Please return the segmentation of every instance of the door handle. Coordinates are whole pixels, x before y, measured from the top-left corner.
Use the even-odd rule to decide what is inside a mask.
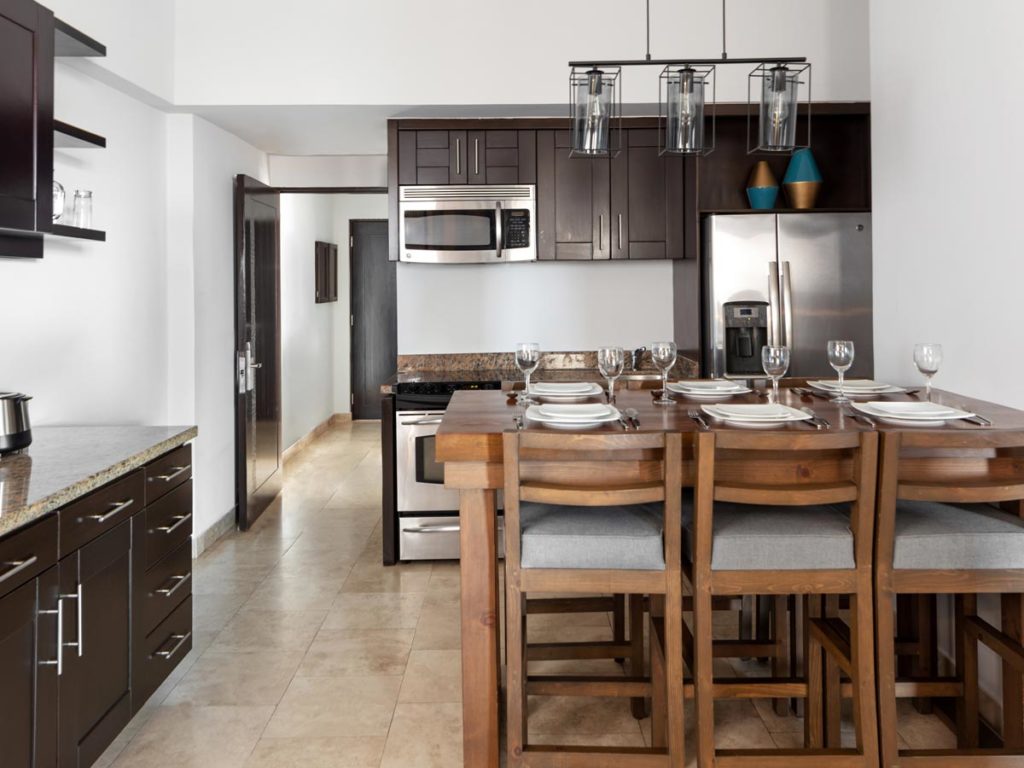
[[[173,586],[160,588],[155,590],[156,593],[168,598],[172,597],[179,588],[190,581],[191,577],[191,573],[172,576],[170,580],[175,582]]]
[[[441,424],[443,416],[433,416],[431,417],[427,417],[410,421],[405,421],[401,422],[401,426],[415,426],[426,425]]]
[[[618,215],[618,247],[621,252],[623,245],[623,218],[621,212]]]
[[[777,262],[773,261],[768,264],[769,272],[769,281],[768,292],[769,298],[768,331],[769,344],[773,346],[779,346],[783,345],[781,324],[779,287],[779,272]]]
[[[260,369],[264,366],[263,365],[262,363],[250,363],[249,366],[252,369]]]
[[[157,480],[165,482],[170,482],[191,468],[190,464],[187,465],[171,467],[172,472],[170,474],[160,475],[150,478],[150,481]]]
[[[0,583],[8,579],[29,568],[38,561],[38,556],[33,555],[20,560],[7,562],[11,567],[2,574],[0,574]]]
[[[793,314],[792,299],[791,276],[791,266],[787,260],[782,263],[782,309],[784,325],[784,344],[792,349],[793,345]]]
[[[169,534],[173,532],[182,525],[192,518],[192,513],[187,513],[189,514],[172,517],[176,522],[169,526],[157,526],[154,530],[162,533]]]
[[[61,642],[58,644],[62,647],[72,647],[77,649],[77,656],[82,657],[84,653],[83,622],[84,604],[84,584],[78,583],[75,593],[70,593],[60,594],[58,608],[60,611],[64,600],[76,600],[76,614],[77,637],[76,642],[63,642],[61,630]]]
[[[474,175],[479,175],[479,139],[474,139]]]
[[[165,651],[157,651],[155,655],[162,657],[168,661],[171,659],[192,636],[192,632],[187,632],[184,634],[172,634],[168,639],[177,641],[173,647]]]
[[[496,211],[495,222],[496,236],[497,258],[502,258],[503,241],[503,224],[502,219],[503,217],[501,201],[496,203]]]
[[[603,251],[603,214],[599,214],[598,242],[598,252]]]
[[[133,497],[121,502],[114,502],[110,505],[113,509],[103,514],[96,514],[85,516],[83,519],[93,520],[100,524],[104,523],[115,516],[122,511],[132,506],[135,502]]]
[[[457,176],[461,175],[461,139],[457,137],[456,140],[456,174]]]
[[[56,666],[58,677],[62,676],[63,666],[63,601],[59,596],[56,609],[41,610],[37,613],[44,615],[56,615],[57,625],[56,659],[52,660],[43,660],[38,663],[42,666]]]

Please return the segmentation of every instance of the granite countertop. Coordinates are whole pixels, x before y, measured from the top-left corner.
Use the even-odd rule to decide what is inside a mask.
[[[65,427],[33,427],[33,443],[24,452],[0,457],[0,536],[41,518],[93,490],[124,475],[197,436],[197,428],[181,426],[69,426]]]
[[[510,353],[467,353],[465,354],[399,356],[397,373],[381,385],[381,394],[393,394],[395,384],[417,382],[501,382],[503,387],[522,381],[523,375],[514,365],[514,356]],[[540,364],[532,377],[532,381],[605,381],[596,366],[596,352],[552,352],[543,354]],[[681,353],[671,374],[673,378],[696,378],[700,369],[697,361]],[[637,371],[626,370],[623,374],[657,374],[647,357]]]

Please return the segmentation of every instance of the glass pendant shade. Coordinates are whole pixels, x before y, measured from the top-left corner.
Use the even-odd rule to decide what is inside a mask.
[[[709,147],[705,139],[705,102],[708,79],[713,77],[714,67],[698,69],[690,66],[669,65],[661,74],[663,98],[663,107],[659,107],[659,112],[663,115],[664,133],[662,152],[669,154],[705,154],[713,148],[714,140],[713,134]]]
[[[751,75],[751,79],[760,78],[760,98],[758,110],[758,122],[757,145],[753,151],[790,152],[799,146],[797,142],[797,120],[801,79],[806,72],[808,87],[808,144],[809,140],[809,117],[810,65],[790,66],[784,64],[766,65],[758,67]]]
[[[594,68],[581,72],[574,69],[571,78],[572,104],[572,156],[608,156],[616,152],[617,147],[613,146],[612,135],[613,121],[621,115],[621,106],[618,92],[618,69],[611,71]]]

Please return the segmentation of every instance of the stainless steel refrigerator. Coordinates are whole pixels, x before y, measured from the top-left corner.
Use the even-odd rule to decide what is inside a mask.
[[[836,376],[827,361],[827,340],[847,339],[855,342],[855,360],[847,376],[871,377],[873,373],[871,218],[867,213],[807,213],[791,214],[762,214],[708,215],[703,224],[703,359],[705,376],[732,376],[726,365],[726,314],[739,312],[726,302],[767,302],[767,338],[770,343],[791,347],[790,376]]]

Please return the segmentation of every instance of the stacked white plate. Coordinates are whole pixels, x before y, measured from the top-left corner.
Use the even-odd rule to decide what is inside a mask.
[[[530,396],[554,400],[574,400],[601,395],[605,392],[599,384],[592,382],[580,382],[576,383],[564,382],[537,382],[530,385]]]
[[[905,389],[897,386],[866,379],[851,379],[844,382],[844,393],[849,397],[868,397],[885,394],[903,393]],[[817,390],[831,394],[839,394],[839,385],[837,379],[825,379],[827,380],[808,381],[808,385]]]
[[[813,416],[800,410],[782,404],[709,404],[701,407],[704,412],[716,419],[724,421],[729,424],[738,426],[768,428],[787,423],[810,420]]]
[[[587,404],[562,404],[547,403],[530,406],[526,411],[526,418],[554,427],[574,429],[587,428],[610,422],[615,422],[621,417],[620,412],[613,406],[601,403]]]
[[[948,421],[970,418],[976,414],[939,404],[928,402],[896,402],[874,401],[866,403],[854,403],[852,407],[870,417],[905,426],[925,427],[942,426]]]
[[[714,380],[685,380],[677,382],[669,382],[668,387],[669,391],[684,395],[688,397],[697,399],[714,400],[726,399],[736,395],[750,393],[750,389],[735,381],[720,379]]]

